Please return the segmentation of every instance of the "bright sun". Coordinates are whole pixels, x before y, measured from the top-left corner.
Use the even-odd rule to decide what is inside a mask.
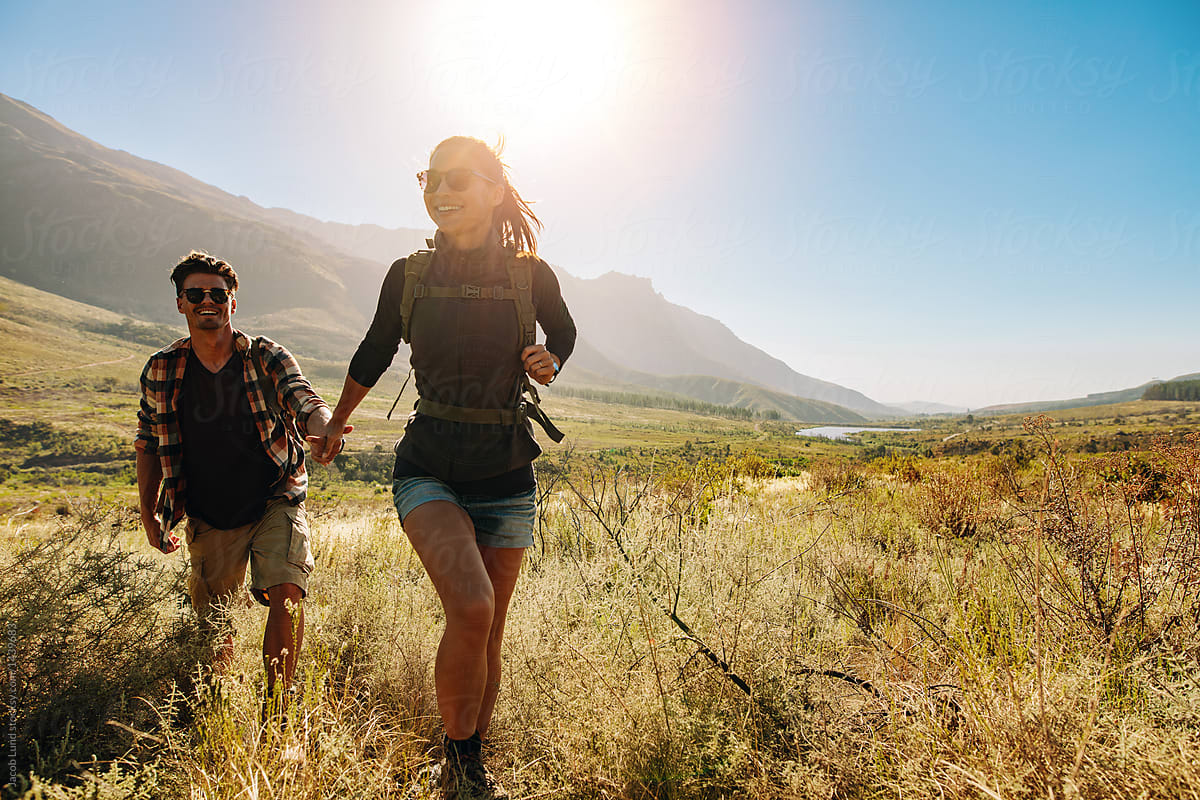
[[[545,0],[516,0],[481,2],[450,0],[436,6],[432,36],[424,43],[428,50],[431,91],[442,111],[467,122],[476,131],[497,133],[527,146],[548,145],[573,133],[587,131],[618,113],[621,81],[629,78],[631,41],[630,20],[618,3],[587,0],[568,2]]]

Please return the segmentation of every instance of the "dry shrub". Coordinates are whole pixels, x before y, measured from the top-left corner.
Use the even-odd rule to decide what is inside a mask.
[[[1200,433],[1188,433],[1180,441],[1161,436],[1153,442],[1152,451],[1156,459],[1158,470],[1164,477],[1165,491],[1162,500],[1163,511],[1172,530],[1178,534],[1179,540],[1175,549],[1180,569],[1199,572],[1196,562],[1198,555],[1196,545],[1200,535]]]
[[[194,622],[178,610],[184,582],[177,567],[153,556],[148,549],[132,550],[123,543],[131,520],[118,508],[94,503],[77,506],[57,520],[57,530],[20,543],[0,568],[0,616],[5,622],[7,658],[0,698],[10,735],[4,738],[6,761],[20,773],[33,772],[45,778],[63,779],[84,769],[78,764],[121,756],[133,744],[145,744],[135,731],[156,731],[162,723],[156,706],[166,700],[178,681],[188,682],[203,648]]]
[[[920,482],[923,476],[924,460],[909,454],[892,454],[876,462],[883,471],[897,478],[905,484],[914,484]]]
[[[927,469],[916,491],[916,514],[921,523],[930,530],[956,537],[973,537],[978,533],[981,523],[987,519],[988,495],[992,493],[991,485],[981,477],[977,468],[951,463]]]
[[[1196,525],[1194,490],[1200,462],[1200,437],[1192,436],[1182,442],[1156,441],[1154,452],[1161,473],[1151,479],[1162,482],[1163,505],[1144,503],[1149,472],[1131,469],[1117,456],[1094,462],[1073,462],[1064,457],[1051,433],[1050,418],[1041,417],[1027,421],[1027,428],[1042,445],[1044,476],[1041,502],[1021,509],[1024,525],[1015,532],[1011,553],[1014,572],[1025,588],[1038,590],[1047,614],[1065,631],[1076,631],[1078,623],[1111,646],[1120,629],[1136,631],[1138,649],[1144,649],[1170,631],[1189,640],[1200,632],[1200,605],[1195,592],[1200,583],[1200,532]]]
[[[849,494],[864,489],[867,483],[866,477],[854,463],[844,459],[827,458],[814,461],[808,471],[810,486],[819,493],[833,495]]]
[[[729,457],[726,462],[729,469],[737,476],[757,480],[780,477],[781,471],[777,465],[770,462],[760,455],[753,452],[748,452],[740,455]]]

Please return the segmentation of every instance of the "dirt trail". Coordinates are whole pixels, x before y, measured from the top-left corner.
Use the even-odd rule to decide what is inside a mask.
[[[22,377],[53,372],[87,368],[97,366],[120,363],[134,358],[136,354],[131,354],[122,358],[108,361],[94,362],[85,364],[31,371],[6,376],[10,378]]]

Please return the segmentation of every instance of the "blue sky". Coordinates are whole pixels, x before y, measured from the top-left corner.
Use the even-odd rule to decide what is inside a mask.
[[[515,181],[547,224],[541,253],[568,272],[587,277],[614,270],[647,276],[667,298],[724,321],[735,333],[809,375],[850,386],[882,401],[929,400],[964,405],[1070,397],[1200,370],[1194,310],[1200,274],[1200,6],[1194,3],[936,3],[756,2],[735,4],[667,2],[358,3],[350,11],[312,2],[98,5],[51,1],[0,10],[0,91],[30,103],[100,143],[168,164],[231,192],[326,219],[411,227],[428,226],[412,176],[436,142],[448,134],[505,135]]]

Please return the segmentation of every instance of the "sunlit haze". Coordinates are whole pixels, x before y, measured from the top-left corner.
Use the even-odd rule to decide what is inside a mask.
[[[428,228],[414,174],[440,139],[462,133],[503,141],[515,183],[547,225],[540,250],[549,261],[580,278],[616,271],[648,277],[666,298],[723,321],[736,334],[806,374],[858,390],[881,402],[930,401],[966,406],[1072,397],[1200,371],[1194,310],[1200,276],[1200,11],[1196,3],[908,4],[820,2],[449,2],[124,4],[120,9],[75,2],[8,4],[0,14],[0,91],[35,106],[98,143],[170,165],[234,194],[328,220]]]
[[[515,144],[523,155],[562,149],[561,144],[581,137],[628,112],[610,83],[611,77],[629,70],[634,37],[629,18],[617,4],[565,3],[540,0],[506,3],[474,3],[462,1],[432,4],[429,35],[417,44],[431,68],[427,88],[432,102],[430,111],[434,116],[456,115],[468,129],[482,135],[496,134]]]

